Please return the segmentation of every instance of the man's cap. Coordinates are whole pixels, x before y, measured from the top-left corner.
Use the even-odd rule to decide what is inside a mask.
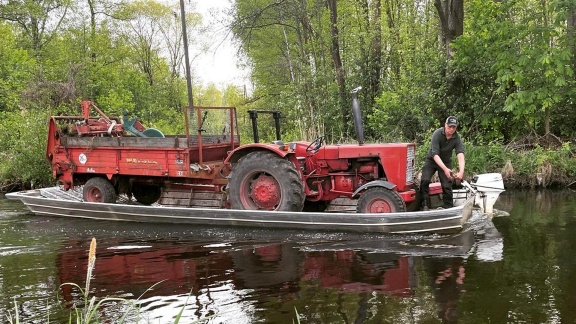
[[[446,124],[449,126],[457,126],[458,124],[457,118],[453,116],[449,116],[446,120]]]

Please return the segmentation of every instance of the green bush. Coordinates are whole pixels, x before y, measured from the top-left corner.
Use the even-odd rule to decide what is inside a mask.
[[[47,113],[41,112],[24,111],[22,112],[5,112],[0,114],[0,178],[2,183],[7,184],[14,184],[20,187],[25,188],[53,185],[54,182],[51,175],[50,168],[45,157],[46,138],[47,134],[46,130],[48,117]]]

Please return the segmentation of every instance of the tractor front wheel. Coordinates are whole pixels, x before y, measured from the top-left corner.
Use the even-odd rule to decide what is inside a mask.
[[[273,153],[262,151],[257,151],[248,154],[239,160],[237,164],[232,167],[232,171],[229,178],[228,189],[231,208],[235,209],[248,210],[291,211],[300,212],[303,208],[305,197],[303,184],[294,164]]]
[[[358,213],[389,213],[402,212],[406,211],[406,206],[400,195],[396,191],[380,187],[375,187],[367,189],[358,199],[357,210]]]
[[[110,203],[115,203],[117,196],[114,188],[112,184],[107,180],[103,178],[99,177],[93,177],[88,180],[85,184],[83,188],[83,200],[87,202]]]

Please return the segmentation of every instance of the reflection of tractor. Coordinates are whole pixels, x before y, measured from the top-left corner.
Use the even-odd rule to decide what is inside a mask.
[[[302,281],[317,281],[323,288],[334,288],[347,292],[387,293],[400,297],[407,297],[415,283],[415,271],[412,257],[386,253],[357,251],[348,249],[302,252],[292,243],[263,242],[256,238],[253,246],[237,242],[232,243],[233,249],[205,245],[206,240],[191,239],[185,236],[177,238],[141,240],[136,241],[125,238],[109,238],[99,243],[95,269],[97,278],[90,283],[96,297],[102,297],[121,293],[127,296],[173,296],[193,293],[199,299],[217,299],[218,295],[210,296],[210,288],[219,287],[223,289],[269,289],[272,293],[280,295],[299,292]],[[86,279],[88,263],[85,252],[88,242],[69,238],[58,251],[56,259],[59,281],[63,283],[79,283]],[[71,285],[61,285],[62,297],[68,302],[77,302],[81,295],[74,295],[76,288]]]
[[[293,211],[297,212],[306,209],[331,211],[348,209],[355,204],[358,212],[397,212],[416,208],[415,159],[416,149],[414,143],[364,144],[359,106],[356,90],[353,94],[354,118],[359,144],[324,145],[324,137],[319,137],[311,142],[290,142],[256,143],[240,146],[235,112],[234,108],[197,107],[186,109],[186,135],[155,137],[128,136],[124,127],[97,110],[103,118],[91,118],[86,112],[80,117],[51,117],[46,155],[51,163],[54,177],[67,189],[84,184],[84,201],[115,202],[118,194],[126,193],[145,205],[161,200],[162,204],[224,208]],[[138,131],[144,133],[145,129],[139,127]],[[278,114],[274,114],[278,126]]]

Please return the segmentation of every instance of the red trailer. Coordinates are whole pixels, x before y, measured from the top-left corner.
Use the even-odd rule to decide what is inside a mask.
[[[49,122],[48,132],[47,157],[52,167],[53,175],[67,190],[80,185],[84,185],[84,199],[88,201],[115,202],[118,194],[124,193],[130,195],[143,204],[151,204],[159,199],[163,191],[169,192],[172,187],[177,191],[185,190],[189,193],[197,190],[206,193],[214,193],[220,196],[227,182],[226,177],[228,170],[225,166],[224,160],[230,151],[238,147],[240,142],[237,130],[235,109],[228,107],[197,107],[196,110],[186,109],[186,117],[191,116],[194,120],[185,124],[196,128],[195,135],[187,129],[186,134],[182,135],[159,137],[146,137],[130,136],[123,128],[119,121],[107,117],[90,102],[83,102],[82,107],[91,106],[101,114],[97,117],[89,117],[87,113],[82,116],[52,116]],[[192,116],[193,111],[198,113]]]

